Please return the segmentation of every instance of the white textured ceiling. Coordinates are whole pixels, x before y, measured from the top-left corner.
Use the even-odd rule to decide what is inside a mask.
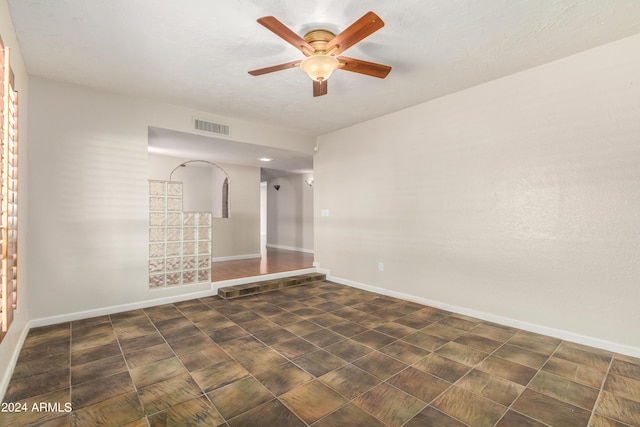
[[[545,63],[640,32],[640,0],[321,0],[315,1],[287,0],[8,0],[10,10],[25,61],[30,74],[122,93],[134,94],[230,116],[274,124],[314,134],[321,134]],[[292,69],[258,77],[250,76],[246,71],[303,58],[301,53],[256,22],[259,17],[273,15],[296,32],[302,32],[313,23],[328,23],[339,32],[369,10],[376,12],[387,26],[345,52],[347,56],[390,65],[394,68],[385,80],[339,70],[329,81],[329,95],[312,98],[312,83],[300,70]]]
[[[28,71],[32,75],[178,104],[218,114],[273,124],[316,135],[338,129],[595,47],[640,32],[640,0],[319,0],[315,1],[287,0],[7,0]],[[256,22],[259,17],[273,15],[300,35],[317,24],[339,32],[371,9],[383,19],[386,26],[345,52],[345,56],[391,65],[393,69],[385,80],[339,70],[328,80],[329,94],[313,98],[311,80],[296,68],[253,78],[247,71],[303,58],[301,53]]]

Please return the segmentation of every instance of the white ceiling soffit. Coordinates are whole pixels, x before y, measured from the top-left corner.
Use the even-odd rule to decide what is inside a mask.
[[[7,0],[29,74],[201,109],[216,114],[269,123],[316,135],[357,123],[545,63],[640,32],[640,0],[336,0],[305,2],[297,0],[187,1],[163,0]],[[346,56],[389,65],[394,68],[385,80],[339,70],[328,81],[329,95],[313,98],[311,80],[296,68],[257,77],[250,76],[246,71],[301,59],[301,53],[255,21],[262,16],[273,15],[299,34],[318,23],[326,23],[329,28],[341,31],[369,10],[376,12],[387,25],[345,52]]]
[[[213,163],[268,168],[268,170],[263,171],[263,177],[272,178],[278,176],[311,172],[313,168],[313,157],[309,155],[298,152],[259,145],[233,141],[226,139],[186,133],[155,127],[149,127],[148,134],[149,153],[192,160],[205,160]],[[269,162],[260,161],[259,158],[271,158]]]

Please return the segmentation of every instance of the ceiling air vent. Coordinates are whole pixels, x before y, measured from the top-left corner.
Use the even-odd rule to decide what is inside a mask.
[[[220,124],[199,119],[195,118],[194,123],[195,129],[197,130],[223,135],[230,136],[230,127],[227,125]]]

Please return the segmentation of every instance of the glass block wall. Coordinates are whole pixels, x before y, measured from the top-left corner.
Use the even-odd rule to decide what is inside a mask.
[[[212,212],[182,212],[182,206],[183,186],[182,182],[149,180],[149,287],[153,289],[185,285],[206,282],[210,282],[211,262],[211,234]]]

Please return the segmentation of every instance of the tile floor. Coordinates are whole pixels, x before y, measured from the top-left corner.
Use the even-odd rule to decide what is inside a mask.
[[[640,359],[567,342],[328,282],[322,282],[231,301],[210,297],[33,329],[27,337],[5,397],[4,412],[0,412],[0,425],[93,426],[100,425],[155,426],[311,426],[315,427],[438,426],[640,426]],[[6,412],[11,402],[13,409],[26,408],[26,413]],[[72,412],[65,413],[65,404],[71,404]]]

